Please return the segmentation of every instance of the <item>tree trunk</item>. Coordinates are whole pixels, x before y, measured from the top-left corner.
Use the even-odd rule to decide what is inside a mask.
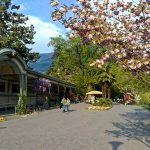
[[[105,98],[107,97],[107,83],[105,81],[102,85],[102,97]]]
[[[109,98],[110,100],[110,86],[108,82],[103,82],[102,87],[102,97],[105,98]]]

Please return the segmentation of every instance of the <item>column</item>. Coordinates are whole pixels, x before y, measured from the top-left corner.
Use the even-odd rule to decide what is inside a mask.
[[[25,74],[21,74],[20,77],[20,94],[23,95],[27,95],[27,75]]]

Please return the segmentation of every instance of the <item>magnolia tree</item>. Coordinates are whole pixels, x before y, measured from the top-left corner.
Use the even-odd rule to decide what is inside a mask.
[[[91,62],[91,66],[97,65],[100,69],[103,64],[107,61],[112,57],[116,59],[118,63],[132,71],[132,73],[137,74],[140,70],[146,74],[150,74],[150,0],[134,0],[130,2],[126,2],[122,0],[117,0],[113,4],[111,1],[107,0],[102,1],[98,0],[77,0],[76,5],[72,5],[68,6],[65,5],[59,6],[59,1],[55,0],[51,0],[51,5],[56,8],[51,14],[53,21],[60,21],[66,28],[70,28],[72,32],[69,34],[69,38],[73,38],[78,35],[84,43],[92,42],[106,49],[105,54],[100,58]]]

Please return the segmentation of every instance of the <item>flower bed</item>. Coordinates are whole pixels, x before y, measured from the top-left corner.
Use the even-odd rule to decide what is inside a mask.
[[[106,106],[108,107],[100,106],[90,106],[86,108],[89,110],[107,110],[113,108],[111,107],[110,107]]]
[[[0,116],[0,121],[5,121],[6,119],[7,118],[1,117]]]
[[[92,106],[87,107],[88,110],[107,110],[111,108],[112,108],[112,100],[107,98],[99,98],[96,100],[97,101],[93,103]]]

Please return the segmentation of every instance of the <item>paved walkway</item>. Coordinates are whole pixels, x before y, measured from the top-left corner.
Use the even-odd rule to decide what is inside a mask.
[[[133,106],[115,105],[112,109],[105,111],[93,111],[85,110],[86,104],[73,104],[71,107],[71,112],[67,113],[62,113],[60,109],[56,109],[42,112],[39,114],[34,115],[23,118],[12,119],[4,122],[0,122],[0,150],[150,150],[150,112],[144,110],[139,107]]]

